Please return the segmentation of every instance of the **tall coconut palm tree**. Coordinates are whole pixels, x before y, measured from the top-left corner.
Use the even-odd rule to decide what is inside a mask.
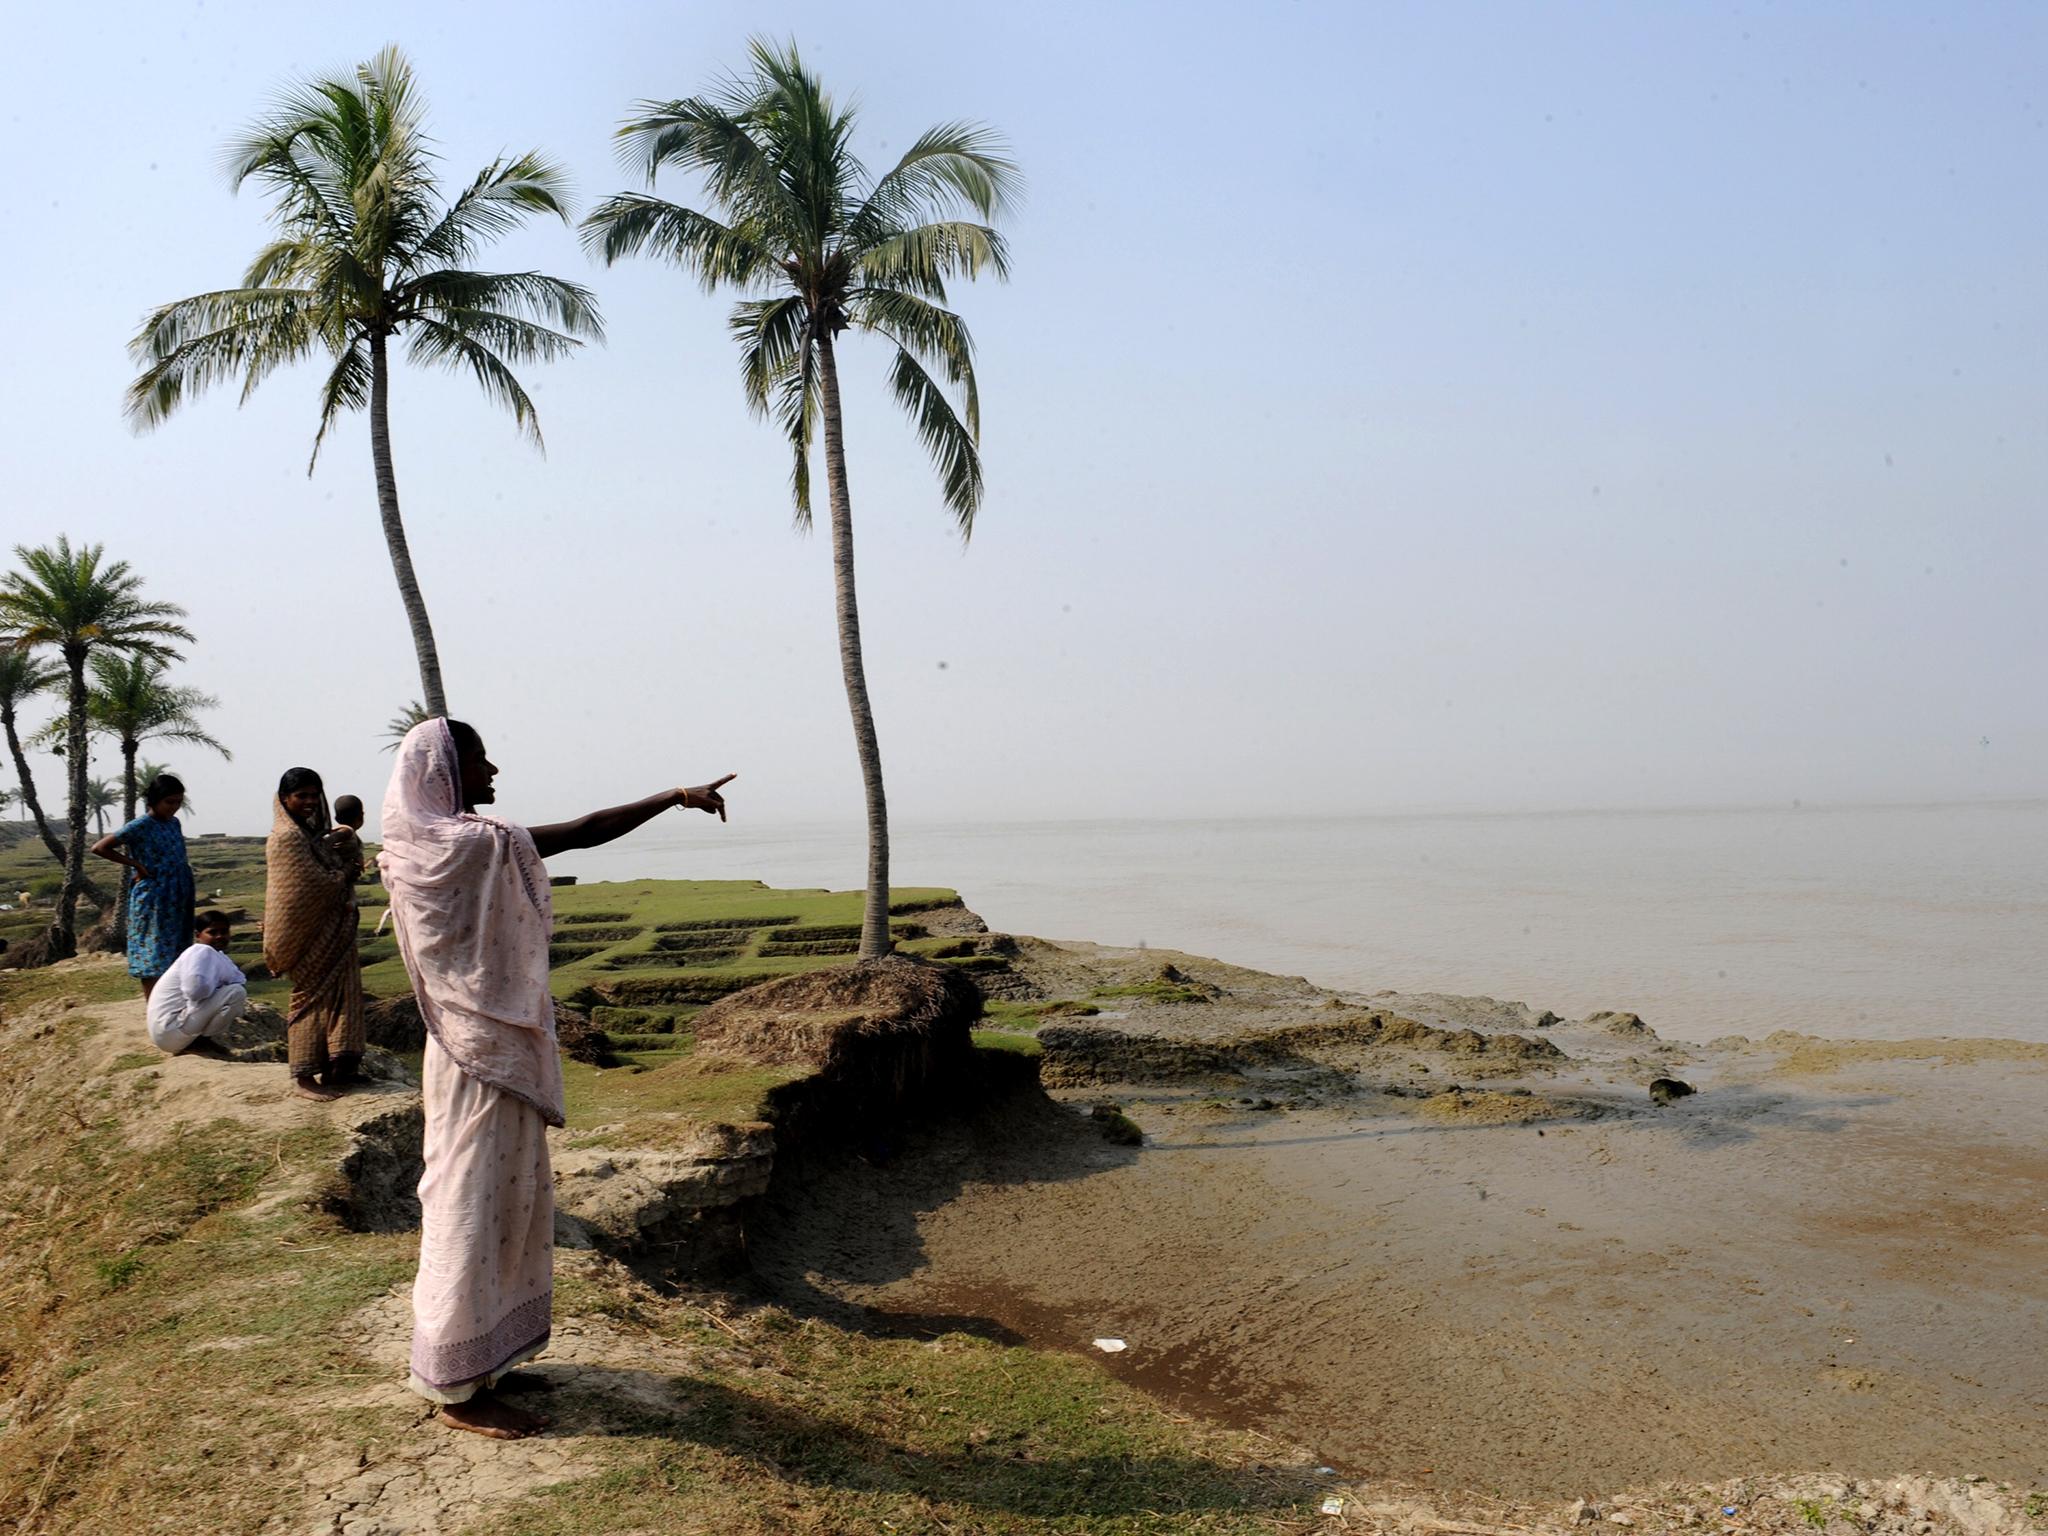
[[[617,133],[621,159],[653,186],[663,168],[700,173],[709,213],[639,192],[609,197],[585,220],[585,243],[608,264],[645,251],[696,275],[708,292],[728,287],[746,296],[732,311],[728,328],[741,349],[742,384],[749,408],[780,423],[793,451],[791,487],[798,526],[811,523],[810,452],[822,425],[842,672],[865,790],[869,852],[861,957],[888,953],[888,827],[880,754],[861,652],[838,371],[838,337],[850,330],[875,335],[889,347],[889,383],[938,469],[946,506],[964,540],[982,501],[978,398],[969,333],[958,315],[943,307],[949,278],[1008,274],[1004,238],[989,225],[1018,190],[1018,174],[990,129],[969,123],[945,123],[921,135],[890,170],[874,178],[851,151],[854,111],[836,106],[793,47],[754,41],[750,73],[711,95],[642,104]],[[960,396],[958,410],[940,380]]]
[[[191,642],[192,633],[179,623],[186,611],[173,604],[142,599],[142,579],[124,561],[106,562],[102,545],[81,546],[76,552],[62,535],[53,545],[14,548],[21,568],[0,576],[0,632],[13,636],[18,647],[54,649],[62,660],[67,688],[65,757],[71,785],[64,885],[49,937],[54,958],[75,953],[76,903],[85,883],[83,864],[88,806],[88,660],[97,652],[114,652],[167,660],[178,656],[174,644]]]
[[[467,267],[480,248],[537,213],[568,219],[563,173],[537,153],[494,160],[444,206],[424,125],[424,105],[409,65],[397,48],[387,48],[350,74],[315,80],[289,92],[228,148],[232,184],[254,182],[269,195],[278,237],[258,252],[239,286],[179,300],[152,313],[130,346],[141,372],[128,391],[128,415],[139,430],[157,426],[192,394],[238,376],[244,402],[274,369],[322,352],[330,359],[308,473],[339,414],[366,407],[382,528],[417,655],[425,698],[432,714],[447,713],[438,653],[401,519],[389,431],[390,346],[403,339],[412,362],[469,371],[489,398],[503,405],[537,446],[542,442],[536,411],[512,365],[557,359],[603,331],[593,296],[582,286],[536,272],[484,273]]]

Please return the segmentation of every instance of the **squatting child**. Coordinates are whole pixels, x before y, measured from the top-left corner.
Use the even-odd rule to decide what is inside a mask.
[[[168,1054],[192,1053],[226,1057],[228,1051],[219,1043],[247,1007],[246,977],[226,956],[231,934],[231,922],[220,910],[210,909],[197,914],[193,943],[181,952],[152,988],[145,1018],[152,1043]]]

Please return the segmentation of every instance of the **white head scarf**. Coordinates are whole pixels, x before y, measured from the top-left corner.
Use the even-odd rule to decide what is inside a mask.
[[[531,1103],[553,1126],[564,1124],[563,1091],[547,972],[552,910],[547,873],[527,830],[498,818],[463,811],[457,750],[446,720],[435,718],[414,727],[403,740],[382,810],[383,846],[379,861],[399,944],[429,1034],[464,1073]]]

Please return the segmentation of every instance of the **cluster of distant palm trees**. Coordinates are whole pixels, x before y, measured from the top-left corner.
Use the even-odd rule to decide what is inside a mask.
[[[991,225],[1017,192],[1017,171],[986,127],[947,122],[921,135],[884,174],[872,176],[852,152],[853,110],[835,104],[792,46],[755,41],[748,71],[704,96],[642,103],[616,133],[623,163],[651,188],[665,169],[699,174],[709,213],[637,191],[605,198],[581,224],[585,246],[607,265],[638,254],[667,259],[713,290],[743,294],[730,315],[748,407],[780,425],[792,448],[791,492],[798,526],[811,523],[810,451],[821,427],[842,669],[865,789],[870,850],[861,956],[888,952],[888,837],[880,756],[861,654],[839,389],[837,339],[849,330],[871,334],[891,348],[888,380],[938,469],[946,507],[965,538],[984,494],[972,343],[961,317],[944,307],[949,279],[1008,273],[1004,239]],[[447,201],[439,195],[419,90],[404,56],[389,47],[349,75],[315,80],[289,92],[230,146],[231,179],[266,191],[276,232],[236,286],[179,300],[152,313],[130,346],[141,371],[127,395],[132,423],[152,428],[209,385],[238,380],[244,400],[279,366],[316,356],[326,363],[313,457],[342,412],[366,408],[382,528],[417,655],[422,696],[391,723],[394,730],[448,710],[438,651],[401,518],[388,426],[391,349],[402,342],[412,362],[467,371],[538,446],[538,414],[513,368],[561,358],[603,333],[597,302],[587,287],[538,272],[489,273],[470,267],[481,248],[535,214],[570,219],[562,171],[538,152],[492,161]],[[83,788],[71,818],[82,827]]]
[[[201,724],[199,715],[219,702],[209,694],[168,681],[168,666],[179,659],[178,645],[192,641],[182,607],[142,597],[142,578],[123,561],[108,561],[100,544],[74,549],[62,535],[51,546],[15,548],[18,568],[0,575],[0,723],[15,770],[19,798],[43,843],[64,869],[64,881],[47,942],[51,959],[75,952],[77,901],[83,894],[114,921],[113,942],[121,942],[126,916],[125,886],[112,898],[84,875],[88,818],[97,817],[104,832],[106,813],[118,800],[125,820],[134,819],[140,790],[160,769],[139,759],[145,741],[177,741],[232,756]],[[25,749],[30,743],[60,753],[66,761],[69,801],[65,837],[57,836],[42,808]],[[120,787],[92,779],[88,748],[94,736],[116,743],[123,763]],[[65,712],[23,741],[20,713],[24,706],[61,690]]]

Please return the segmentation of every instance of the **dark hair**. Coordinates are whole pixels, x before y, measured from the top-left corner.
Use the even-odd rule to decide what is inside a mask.
[[[332,806],[333,815],[337,821],[344,821],[353,817],[359,819],[363,816],[364,808],[360,798],[351,794],[335,797]]]
[[[232,927],[231,919],[220,909],[208,909],[197,913],[194,922],[194,933],[217,929],[225,931]]]
[[[482,741],[479,734],[472,726],[465,722],[449,718],[445,722],[459,754],[480,753],[484,750]]]
[[[324,836],[332,824],[321,778],[312,768],[294,767],[285,772],[279,781],[278,796],[280,802],[287,796],[309,788],[321,791],[318,804],[312,811],[304,815],[288,812],[308,837],[317,839]]]
[[[145,807],[152,808],[173,795],[183,795],[186,791],[183,783],[175,774],[161,773],[151,778],[143,790],[143,800]]]

